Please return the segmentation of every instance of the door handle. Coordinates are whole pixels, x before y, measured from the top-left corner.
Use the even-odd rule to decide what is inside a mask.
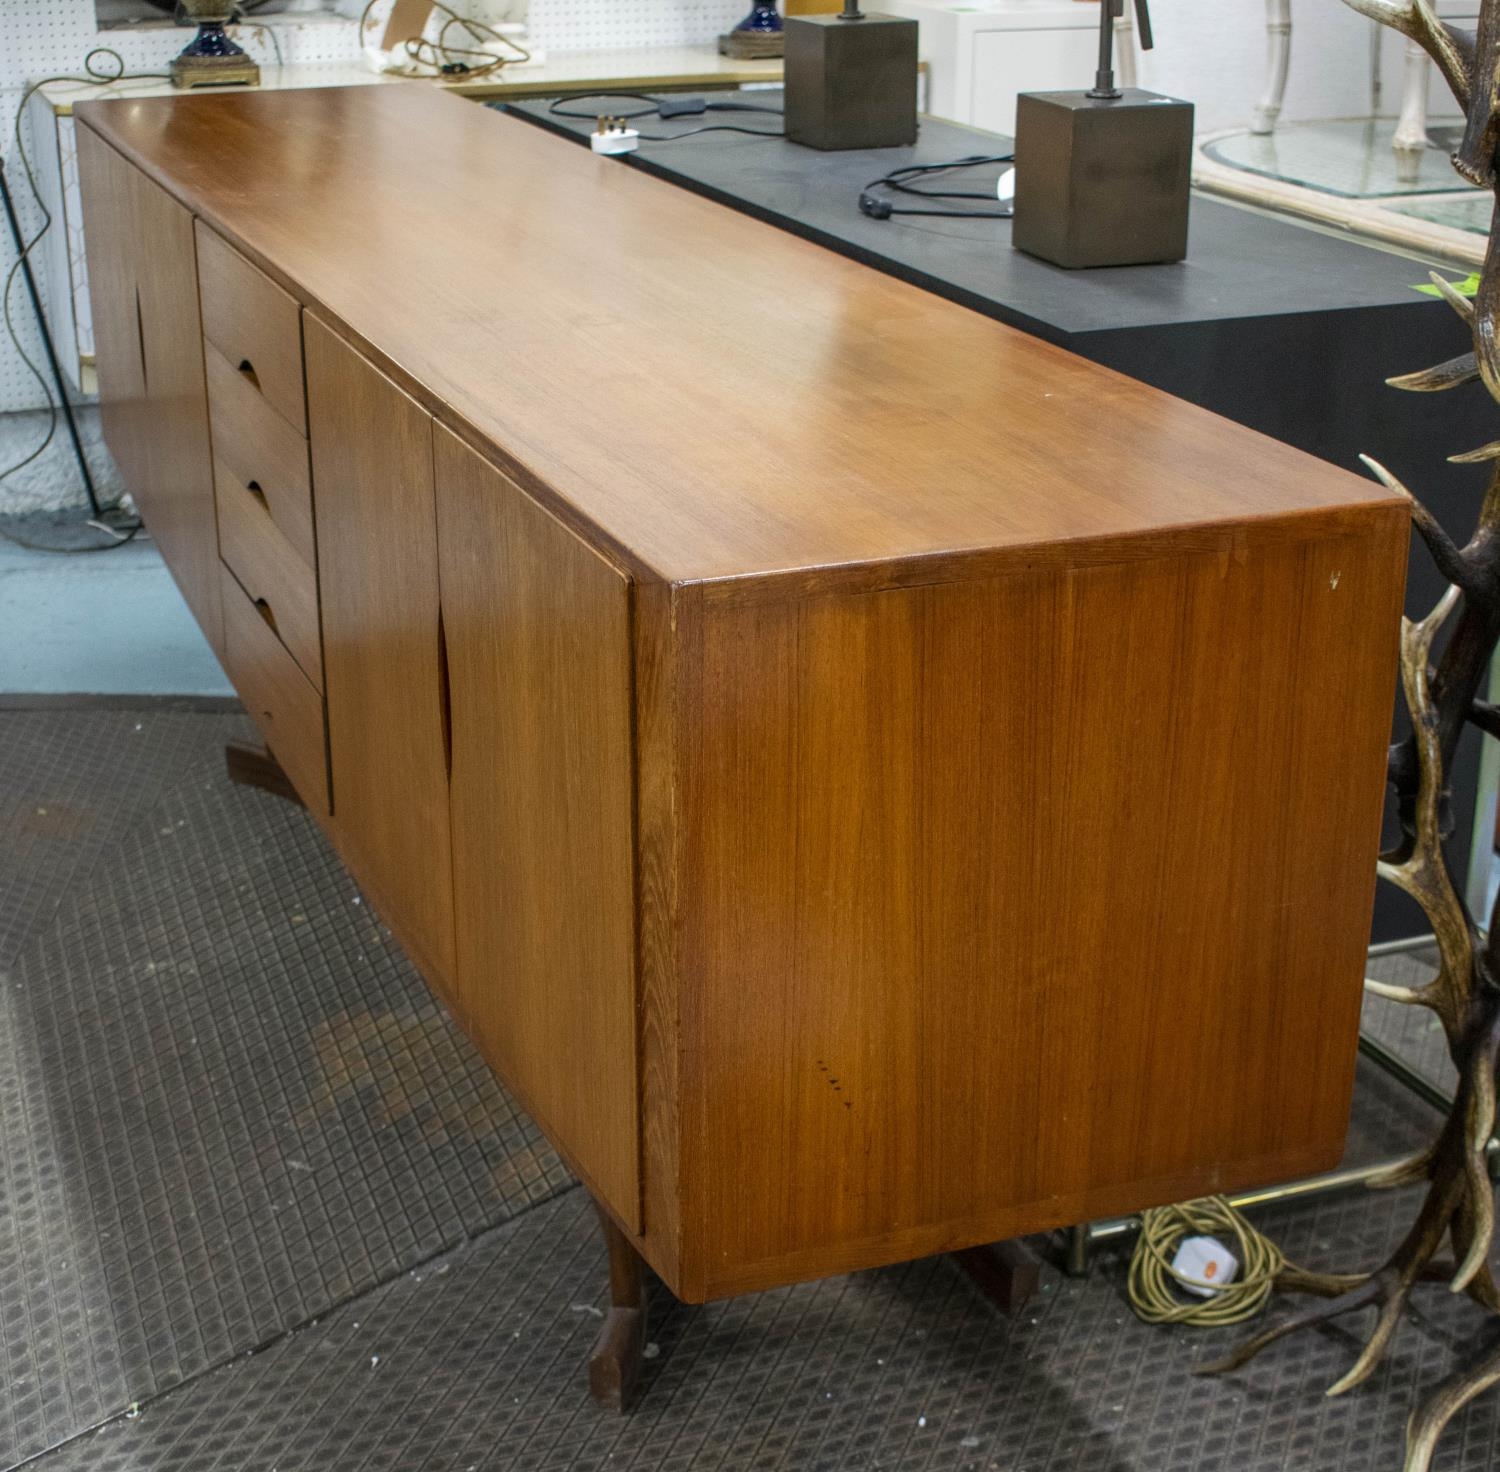
[[[258,597],[253,600],[255,608],[269,628],[279,636],[275,614],[268,600],[263,597]]]
[[[143,397],[149,397],[149,382],[144,327],[144,321],[139,286],[137,283],[134,293],[139,358]]]
[[[451,784],[453,768],[453,731],[452,726],[450,662],[445,617],[440,605],[437,628],[439,689],[438,695],[446,781]]]

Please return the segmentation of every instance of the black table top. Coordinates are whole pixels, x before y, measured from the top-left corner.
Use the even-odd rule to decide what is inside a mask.
[[[1043,337],[1065,344],[1077,334],[1377,306],[1432,306],[1412,288],[1426,279],[1427,266],[1394,252],[1200,195],[1193,196],[1189,259],[1172,265],[1066,271],[1012,249],[1009,221],[897,217],[881,222],[860,214],[860,189],[897,166],[1009,152],[1010,139],[926,117],[914,147],[825,153],[787,142],[721,131],[671,142],[643,142],[628,163]],[[777,129],[776,118],[754,114],[712,114],[669,121],[643,117],[632,125],[654,134],[680,134],[716,121]],[[504,104],[506,111],[586,143],[592,121],[551,116],[549,99]],[[956,174],[939,187],[993,189],[1001,165]],[[640,103],[593,99],[569,101],[569,108],[627,111]],[[780,105],[779,91],[732,94],[738,100]]]

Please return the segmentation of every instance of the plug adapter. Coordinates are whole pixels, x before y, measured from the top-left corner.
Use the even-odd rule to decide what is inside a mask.
[[[617,155],[635,151],[639,142],[639,131],[624,125],[623,120],[601,118],[595,132],[590,135],[591,148],[596,154]]]

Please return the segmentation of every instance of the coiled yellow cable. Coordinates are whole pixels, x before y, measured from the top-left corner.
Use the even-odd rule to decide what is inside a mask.
[[[1240,1322],[1257,1314],[1264,1306],[1286,1261],[1280,1249],[1257,1229],[1224,1197],[1216,1196],[1182,1204],[1150,1209],[1141,1214],[1141,1231],[1130,1262],[1127,1290],[1133,1311],[1145,1322],[1186,1324],[1203,1327],[1221,1326]],[[1196,1282],[1176,1272],[1170,1264],[1182,1239],[1199,1235],[1216,1237],[1235,1254],[1240,1266],[1237,1278],[1208,1297],[1185,1299],[1174,1285]]]

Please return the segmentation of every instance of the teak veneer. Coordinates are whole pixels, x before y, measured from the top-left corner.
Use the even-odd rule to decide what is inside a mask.
[[[190,603],[229,666],[298,791],[424,974],[599,1201],[613,1232],[617,1347],[639,1338],[637,1251],[677,1295],[693,1301],[909,1258],[1327,1167],[1341,1152],[1352,1081],[1407,541],[1406,506],[1376,486],[911,287],[502,116],[416,86],[102,102],[76,108],[107,436]],[[280,586],[296,589],[292,637],[274,607]],[[595,1379],[623,1396],[619,1348]]]

